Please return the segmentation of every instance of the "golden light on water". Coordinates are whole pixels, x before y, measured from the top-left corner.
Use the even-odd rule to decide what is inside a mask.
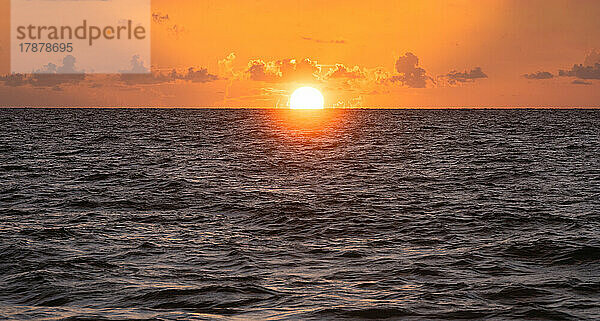
[[[296,90],[295,90],[290,99],[290,109],[324,109],[324,98],[320,91],[312,87],[302,87]]]
[[[283,133],[294,136],[317,136],[326,135],[337,131],[346,124],[347,117],[349,117],[349,111],[340,109],[330,109],[324,108],[322,109],[286,109],[272,110],[270,113],[270,118],[273,124]]]

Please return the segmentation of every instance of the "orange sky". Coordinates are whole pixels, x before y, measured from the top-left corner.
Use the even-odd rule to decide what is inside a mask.
[[[411,107],[600,106],[600,67],[594,65],[600,58],[594,51],[600,44],[600,2],[593,0],[463,0],[441,1],[332,0],[328,1],[270,0],[211,1],[203,0],[152,0],[153,10],[157,18],[152,25],[152,64],[155,75],[149,79],[124,79],[116,75],[88,75],[85,80],[47,85],[0,82],[0,106],[199,106],[264,107],[285,106],[292,90],[302,85],[310,85],[322,89],[328,106],[365,107]],[[0,0],[0,10],[6,17],[0,20],[0,72],[8,73],[9,0]],[[178,78],[159,77],[158,73],[166,74],[174,68],[183,75],[191,66],[197,71],[206,68],[206,72]],[[586,70],[573,69],[573,64],[589,64]],[[558,70],[566,70],[561,77]]]

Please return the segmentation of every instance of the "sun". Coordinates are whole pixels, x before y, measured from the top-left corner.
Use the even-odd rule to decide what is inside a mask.
[[[320,91],[314,88],[310,87],[303,87],[294,91],[290,99],[290,109],[324,109],[324,98]]]

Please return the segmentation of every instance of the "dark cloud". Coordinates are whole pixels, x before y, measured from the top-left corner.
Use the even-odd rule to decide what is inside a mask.
[[[34,74],[83,74],[84,72],[76,68],[76,59],[73,55],[68,55],[63,58],[62,65],[58,66],[52,63],[43,66],[42,68],[35,71]]]
[[[131,68],[127,70],[121,70],[119,76],[121,81],[131,85],[148,85],[173,82],[177,80],[182,80],[197,83],[204,83],[219,80],[218,76],[209,73],[206,68],[197,68],[193,67],[189,68],[184,72],[179,72],[174,69],[166,74],[159,72],[155,72],[151,73],[150,71],[139,58],[136,54],[131,61]]]
[[[194,83],[203,83],[215,81],[219,79],[219,77],[208,72],[208,69],[204,68],[197,69],[193,67],[188,69],[187,74],[183,75],[182,75],[177,79],[181,79],[193,82]]]
[[[559,76],[564,77],[575,77],[579,79],[589,80],[594,79],[600,79],[600,52],[594,50],[586,55],[584,62],[584,64],[576,64],[569,70],[559,70]]]
[[[472,71],[459,72],[455,70],[443,76],[442,77],[448,80],[449,84],[463,83],[477,80],[478,79],[484,79],[489,77],[482,71],[481,67],[475,67],[477,68],[470,70]]]
[[[534,80],[551,79],[555,76],[552,73],[544,71],[539,71],[537,72],[528,74],[524,74],[523,77],[527,79]]]
[[[419,66],[419,60],[417,56],[409,52],[403,56],[399,57],[395,64],[395,68],[399,75],[393,76],[390,79],[390,81],[395,82],[400,82],[404,85],[413,88],[425,88],[427,84],[427,80],[434,80],[428,76],[425,70]]]
[[[86,74],[76,68],[76,58],[70,54],[63,59],[62,65],[58,66],[52,63],[49,63],[36,70],[33,74],[12,74],[0,77],[0,81],[3,81],[6,86],[15,87],[30,85],[36,87],[54,87],[55,89],[61,85],[66,84],[76,84],[86,79]]]
[[[30,85],[36,87],[56,87],[65,84],[77,84],[86,78],[86,74],[54,74],[49,73],[45,74],[11,74],[0,77],[0,81],[4,82],[4,85],[11,87],[16,87]]]
[[[577,85],[592,85],[592,82],[589,82],[581,80],[575,80],[571,83]]]
[[[251,80],[258,81],[274,81],[280,78],[280,76],[276,70],[272,67],[267,65],[267,63],[261,60],[253,60],[249,62],[246,72]]]
[[[303,40],[310,41],[322,44],[345,44],[348,43],[344,40],[327,40],[317,39],[310,37],[301,37]]]
[[[194,83],[205,83],[219,80],[218,76],[209,73],[206,68],[198,68],[192,67],[184,72],[179,72],[174,69],[167,73],[155,72],[148,74],[129,74],[125,73],[119,75],[120,80],[129,85],[149,85],[174,82],[178,80],[188,81]]]
[[[146,74],[150,72],[150,69],[145,66],[143,61],[140,60],[140,56],[138,55],[134,55],[136,56],[133,56],[130,62],[131,66],[131,68],[127,70],[119,70],[119,73],[126,74]]]
[[[600,79],[600,63],[596,63],[595,65],[591,66],[578,65],[574,65],[570,70],[559,70],[559,76],[564,77],[576,77],[576,78],[589,80],[590,79]]]
[[[120,80],[130,85],[142,84],[145,85],[156,84],[173,81],[173,80],[170,76],[157,73],[151,73],[149,69],[144,64],[144,62],[139,59],[140,57],[136,55],[132,57],[131,62],[131,68],[127,70],[120,70]]]
[[[338,79],[342,78],[349,79],[361,79],[366,77],[365,72],[361,71],[360,67],[356,66],[353,68],[349,68],[342,64],[336,64],[335,67],[331,68],[325,76],[326,79]]]
[[[77,84],[82,81],[86,79],[86,75],[82,73],[80,74],[34,74],[32,80],[32,85],[38,87],[54,87],[59,86],[65,84]]]
[[[318,77],[316,75],[320,72],[320,68],[315,61],[311,61],[313,60],[306,58],[300,61],[298,61],[293,59],[286,62],[288,66],[287,70],[282,70],[282,74],[283,78],[293,81],[302,81],[313,80]],[[292,66],[296,66],[294,70],[288,67]]]
[[[61,84],[76,84],[84,80],[89,76],[84,73],[77,70],[75,66],[75,58],[71,56],[67,56],[63,61],[63,65],[57,66],[51,63],[42,67],[33,74],[13,74],[0,76],[0,80],[6,86],[14,87],[30,85],[34,87],[48,87],[58,91]],[[117,77],[111,79],[116,79],[128,85],[150,85],[174,82],[178,80],[196,83],[204,83],[219,80],[219,77],[208,72],[207,68],[198,68],[192,67],[182,72],[175,70],[166,73],[162,72],[150,72],[139,59],[136,55],[131,62],[131,69],[120,71]],[[98,88],[104,85],[95,82],[90,85],[91,88]]]
[[[124,73],[119,75],[119,80],[129,85],[151,85],[171,82],[175,80],[170,74],[155,73],[145,74],[140,74]]]
[[[3,83],[7,86],[14,87],[24,86],[30,84],[28,75],[22,74],[8,74],[10,75],[5,75],[0,77],[0,81],[5,82]]]
[[[249,79],[257,81],[309,81],[317,79],[317,76],[320,71],[320,68],[317,63],[307,58],[299,61],[295,59],[289,59],[267,62],[259,59],[250,61],[246,70],[245,73]]]

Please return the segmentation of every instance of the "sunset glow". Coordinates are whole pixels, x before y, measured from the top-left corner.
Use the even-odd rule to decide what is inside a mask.
[[[567,6],[565,0],[528,1],[502,0],[477,1],[469,0],[436,1],[430,0],[382,1],[279,1],[151,0],[151,10],[134,10],[130,4],[124,21],[141,21],[143,14],[150,15],[146,26],[149,50],[145,42],[141,51],[119,49],[119,61],[99,52],[106,45],[118,45],[116,40],[94,40],[94,46],[74,46],[75,58],[63,63],[64,57],[42,60],[46,55],[21,54],[24,59],[38,59],[33,63],[26,64],[10,58],[11,52],[21,53],[20,43],[34,42],[28,31],[29,22],[10,19],[10,1],[0,1],[0,106],[181,107],[252,108],[296,107],[290,100],[291,93],[300,87],[312,86],[325,94],[327,108],[389,108],[594,107],[600,100],[600,41],[600,21],[596,18],[600,2],[590,0]],[[89,26],[115,27],[115,22],[98,20],[108,15],[97,12],[73,15],[73,31],[86,20]],[[13,63],[16,71],[37,71],[47,75],[39,77],[28,74],[17,75],[10,71]],[[48,39],[50,30],[41,29],[41,41],[67,43],[72,41]],[[67,23],[59,20],[54,25],[32,18],[33,26],[62,26]],[[84,73],[79,76],[47,76],[64,70]],[[107,77],[98,71],[111,70],[125,73]],[[45,19],[55,19],[42,10],[31,10]],[[17,39],[20,30],[27,34],[27,41]],[[89,50],[92,60],[82,56],[82,49]],[[357,12],[365,13],[358,19],[349,19]],[[141,72],[147,75],[130,75]]]

